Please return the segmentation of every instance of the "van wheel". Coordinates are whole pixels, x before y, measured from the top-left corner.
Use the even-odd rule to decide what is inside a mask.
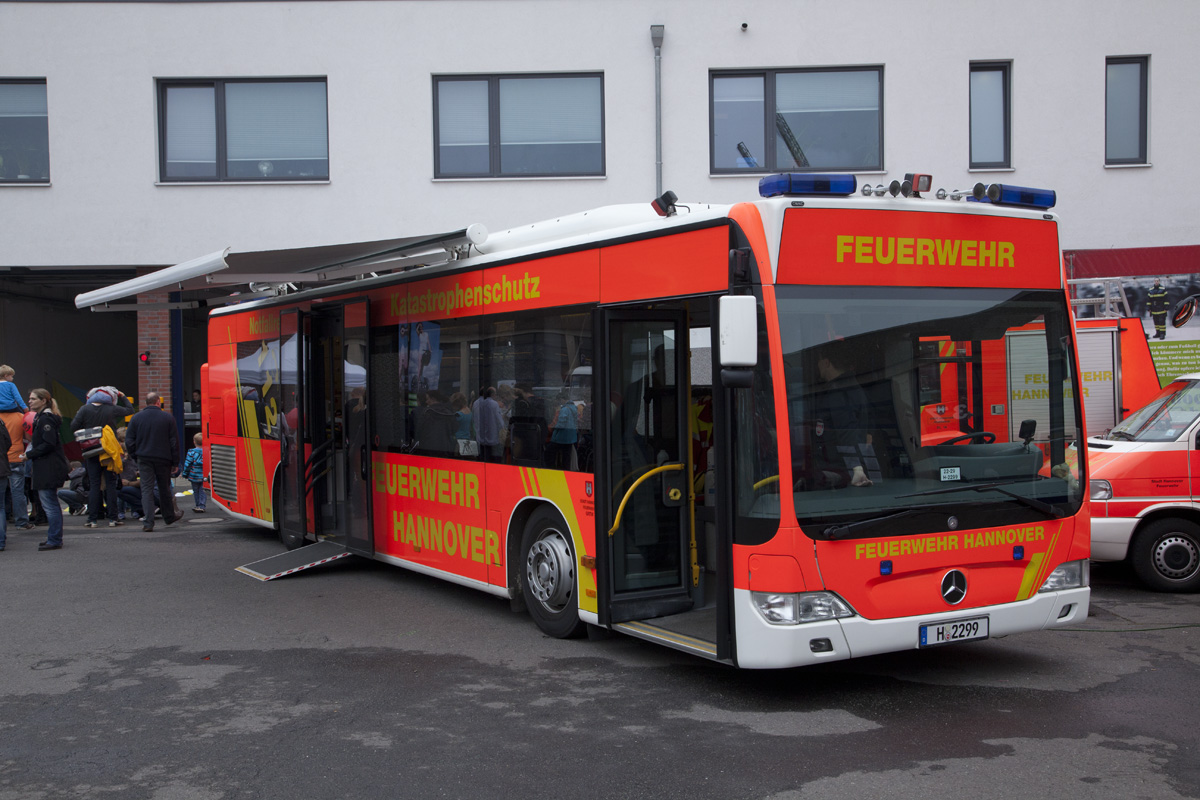
[[[534,513],[525,527],[522,539],[519,578],[527,609],[539,628],[548,635],[558,638],[574,638],[582,635],[587,627],[579,618],[577,562],[569,529],[557,513],[547,508],[543,508]]]
[[[1138,578],[1151,588],[1162,592],[1188,592],[1200,589],[1200,526],[1183,519],[1168,518],[1151,523],[1141,530],[1134,539],[1131,550],[1131,563]]]

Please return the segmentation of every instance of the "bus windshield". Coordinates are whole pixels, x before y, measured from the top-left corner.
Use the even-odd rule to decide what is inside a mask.
[[[809,535],[827,538],[892,535],[1029,522],[1076,513],[1081,505],[1080,473],[1069,445],[1082,439],[1068,307],[1062,292],[1012,289],[964,289],[780,286],[777,293],[785,377],[794,499],[798,521]]]
[[[1190,427],[1200,413],[1200,381],[1174,381],[1166,387],[1158,397],[1112,428],[1105,438],[1122,441],[1155,442],[1174,441]]]

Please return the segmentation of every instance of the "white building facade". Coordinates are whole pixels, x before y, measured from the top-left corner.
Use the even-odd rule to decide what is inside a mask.
[[[788,170],[852,172],[871,185],[923,171],[948,190],[995,182],[1056,189],[1064,250],[1097,251],[1170,248],[1163,272],[1200,272],[1200,226],[1182,194],[1200,178],[1195,152],[1200,122],[1200,86],[1192,53],[1200,6],[1190,0],[1009,0],[993,3],[778,0],[604,0],[315,0],[307,2],[4,2],[0,14],[0,284],[11,296],[1,301],[0,361],[20,337],[30,310],[63,300],[44,286],[14,290],[13,275],[73,272],[102,276],[178,263],[229,245],[242,251],[379,239],[460,228],[477,221],[492,231],[601,205],[652,200],[661,186],[688,200],[725,203],[755,197],[761,175]],[[53,306],[58,325],[91,325],[88,315]]]

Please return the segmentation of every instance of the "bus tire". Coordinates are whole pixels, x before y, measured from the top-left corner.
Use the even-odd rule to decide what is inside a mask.
[[[548,508],[541,508],[532,515],[525,527],[522,538],[518,573],[521,591],[528,611],[540,630],[554,638],[573,638],[583,635],[587,626],[579,619],[577,563],[570,530],[558,513]]]
[[[1130,558],[1134,572],[1141,581],[1154,590],[1165,592],[1190,592],[1200,589],[1200,525],[1180,518],[1164,518],[1148,524],[1136,535],[1132,544]]]

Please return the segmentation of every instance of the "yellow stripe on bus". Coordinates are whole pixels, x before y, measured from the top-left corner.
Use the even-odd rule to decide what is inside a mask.
[[[253,497],[254,511],[259,518],[267,522],[273,522],[273,513],[270,488],[265,485],[265,466],[255,404],[252,400],[238,399],[238,414],[241,424],[241,437],[245,447],[246,462],[249,470]],[[237,355],[237,346],[233,339],[233,333],[231,328],[228,332],[231,360],[234,372],[234,382],[240,397],[242,390]]]
[[[1036,553],[1031,556],[1030,563],[1027,565],[1019,591],[1016,599],[1020,600],[1029,599],[1040,584],[1037,581],[1038,574],[1042,563],[1045,558],[1045,554],[1041,553]]]
[[[534,482],[541,491],[540,495],[553,502],[562,513],[570,530],[576,556],[576,572],[578,576],[579,609],[594,613],[598,611],[598,601],[595,581],[592,570],[583,568],[578,565],[578,559],[587,552],[583,544],[580,525],[575,512],[575,503],[566,479],[566,473],[553,470],[536,470],[530,469],[530,480]]]

